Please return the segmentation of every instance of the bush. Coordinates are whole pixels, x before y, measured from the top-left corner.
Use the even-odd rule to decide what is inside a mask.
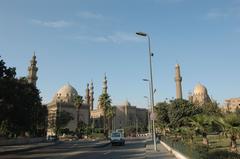
[[[223,151],[212,151],[214,152],[209,152],[206,158],[204,159],[240,159],[240,154],[234,153],[235,152]]]
[[[94,128],[93,132],[94,131],[96,133],[103,133],[104,132],[103,128]]]
[[[188,144],[182,141],[176,140],[174,138],[170,137],[163,136],[162,135],[161,140],[174,149],[179,152],[188,157],[192,159],[240,159],[240,154],[234,153],[235,152],[230,152],[226,150],[216,150],[218,151],[209,150],[209,147],[205,145],[199,144]]]
[[[205,159],[207,155],[208,151],[208,147],[204,145],[194,144],[188,144],[182,141],[178,140],[177,140],[174,138],[173,138],[162,136],[161,140],[171,147],[177,151],[188,157],[192,159]]]

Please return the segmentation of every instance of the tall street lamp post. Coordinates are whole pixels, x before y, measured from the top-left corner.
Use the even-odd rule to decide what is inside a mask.
[[[153,55],[151,51],[150,40],[150,38],[148,34],[143,32],[136,32],[137,35],[147,37],[148,39],[148,44],[149,60],[150,76],[150,84],[151,92],[150,90],[151,94],[150,92],[151,103],[151,107],[152,111],[151,116],[153,117],[152,119],[153,135],[154,148],[155,152],[157,150],[156,143],[155,125],[154,112],[154,101],[153,84],[152,69],[152,57]]]
[[[150,136],[151,131],[150,120],[150,107],[149,98],[146,96],[143,97],[147,99],[148,109],[148,133]]]
[[[150,108],[151,106],[151,95],[152,97],[151,92],[151,87],[150,80],[148,79],[142,79],[143,81],[148,82],[149,91],[150,97],[148,97],[150,98],[146,97],[143,98],[148,98],[148,102],[149,102],[148,105]],[[150,122],[150,116],[151,110],[149,107],[148,112],[148,122],[149,134],[154,132],[152,130],[152,124]],[[152,135],[152,140],[153,138],[153,134]]]

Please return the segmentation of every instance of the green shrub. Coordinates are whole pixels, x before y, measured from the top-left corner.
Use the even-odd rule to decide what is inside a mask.
[[[231,152],[224,150],[226,151],[217,151],[209,152],[207,155],[206,159],[240,159],[240,154],[234,153],[235,152]]]

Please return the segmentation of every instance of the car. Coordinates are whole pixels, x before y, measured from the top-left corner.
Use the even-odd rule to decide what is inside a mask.
[[[51,136],[47,136],[47,140],[50,141],[57,141],[58,139],[56,135],[49,135]]]
[[[125,145],[125,140],[123,134],[119,132],[112,132],[111,134],[110,141],[111,139],[111,144],[114,145],[118,144],[119,145]]]

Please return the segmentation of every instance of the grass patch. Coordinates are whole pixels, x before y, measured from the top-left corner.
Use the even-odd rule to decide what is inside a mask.
[[[225,136],[217,135],[208,135],[209,143],[209,151],[227,151],[229,150],[230,142],[230,138],[226,138]],[[194,137],[194,143],[197,144],[202,144],[202,137],[200,136],[196,136],[198,137]],[[237,141],[238,149],[240,149],[240,140],[238,139]]]
[[[230,138],[226,138],[225,136],[215,135],[208,135],[209,142],[209,146],[203,145],[202,142],[203,138],[200,136],[195,136],[192,143],[188,142],[190,141],[189,139],[181,140],[181,138],[175,139],[177,138],[172,136],[164,137],[163,136],[163,141],[165,141],[168,145],[172,147],[178,151],[192,159],[240,159],[240,154],[238,153],[234,153],[229,151],[230,149]],[[240,151],[240,141],[239,139],[237,140],[238,152]]]

